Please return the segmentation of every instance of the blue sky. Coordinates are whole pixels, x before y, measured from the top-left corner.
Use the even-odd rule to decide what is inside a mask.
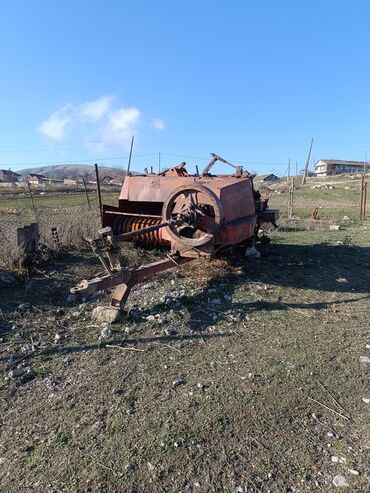
[[[160,151],[162,167],[186,160],[191,170],[195,164],[205,165],[212,151],[233,162],[244,163],[246,168],[260,173],[270,171],[284,174],[289,158],[301,168],[306,158],[309,142],[314,136],[313,159],[332,158],[363,160],[370,152],[370,2],[363,0],[240,1],[202,0],[173,1],[64,0],[60,2],[45,0],[8,0],[0,3],[0,167],[11,167],[15,170],[40,164],[71,162],[98,163],[126,167],[130,136],[135,133],[133,169],[142,170],[144,166],[157,166]]]

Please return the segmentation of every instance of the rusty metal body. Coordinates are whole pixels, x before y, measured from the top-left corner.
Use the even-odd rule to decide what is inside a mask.
[[[112,305],[122,308],[133,285],[147,276],[202,256],[211,257],[224,248],[236,245],[250,245],[257,237],[260,224],[264,222],[275,222],[278,218],[278,211],[268,209],[267,200],[261,198],[260,194],[254,190],[252,177],[240,168],[213,154],[212,160],[201,175],[189,175],[183,163],[160,174],[130,175],[125,178],[120,195],[118,207],[103,205],[103,227],[97,240],[90,240],[91,246],[103,265],[107,274],[102,278],[82,282],[70,291],[74,293],[89,293],[110,287],[116,286],[112,301]],[[166,259],[145,266],[129,268],[125,266],[117,243],[121,241],[136,241],[141,243],[168,247],[170,251]],[[236,169],[234,175],[209,175],[210,168],[218,159]],[[103,259],[102,252],[107,252],[109,264]]]

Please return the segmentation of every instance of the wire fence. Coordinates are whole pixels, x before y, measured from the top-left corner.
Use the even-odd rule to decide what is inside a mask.
[[[92,190],[88,192],[80,191],[33,191],[17,193],[8,193],[0,192],[0,265],[8,268],[14,266],[21,255],[22,248],[18,245],[17,234],[17,229],[37,222],[39,237],[39,244],[53,250],[60,249],[66,247],[79,248],[86,245],[85,237],[95,237],[100,226],[100,212],[96,192]],[[104,203],[117,204],[118,196],[117,191],[104,191],[103,196]]]

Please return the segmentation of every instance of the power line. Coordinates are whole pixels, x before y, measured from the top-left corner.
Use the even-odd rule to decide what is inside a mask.
[[[97,161],[103,161],[123,159],[127,159],[128,155],[124,156],[111,157],[101,158],[93,158],[84,160],[76,159],[71,161],[49,162],[51,161],[39,162],[32,162],[12,163],[12,166],[16,166],[39,165],[52,165],[75,164],[79,164],[85,162],[93,163]],[[157,153],[146,154],[137,155],[134,157],[144,157],[155,156]],[[0,166],[9,166],[9,162],[7,163],[0,163]]]

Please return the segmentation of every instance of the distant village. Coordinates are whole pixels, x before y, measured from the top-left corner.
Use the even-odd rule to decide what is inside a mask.
[[[96,185],[96,177],[95,172],[85,173],[78,176],[63,178],[50,177],[43,174],[36,173],[32,171],[20,174],[15,172],[10,169],[0,169],[0,186],[6,187],[13,186],[18,186],[23,187],[28,184],[33,187],[47,186],[56,188],[86,186]],[[353,161],[326,159],[320,159],[315,165],[313,175],[319,177],[361,173],[370,171],[370,164],[359,161]],[[123,180],[126,172],[122,170],[118,173],[107,174],[103,166],[99,181],[101,185],[110,186],[121,186]],[[278,176],[272,173],[256,176],[256,180],[263,182],[272,182],[281,180]]]
[[[27,183],[35,187],[44,186],[67,187],[75,187],[81,185],[96,185],[96,176],[94,172],[73,178],[65,178],[61,179],[57,178],[49,177],[45,175],[32,172],[24,174],[20,174],[10,170],[0,169],[0,185],[7,186],[11,185],[18,186],[25,186]],[[120,186],[123,180],[123,176],[115,176],[115,177],[102,173],[99,180],[102,185],[113,186]]]

